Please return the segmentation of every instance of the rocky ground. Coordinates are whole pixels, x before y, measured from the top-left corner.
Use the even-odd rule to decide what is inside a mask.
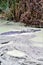
[[[25,28],[25,27],[19,27],[18,28],[16,27],[15,30],[13,28],[11,28],[11,26],[10,26],[9,25],[7,26],[7,25],[5,25],[3,26],[1,25],[0,27],[2,28],[0,28],[0,65],[43,65],[43,29],[42,29],[41,28],[39,29],[39,28],[30,28],[30,27]],[[7,28],[9,28],[9,30]],[[5,28],[5,27],[7,27]],[[4,29],[4,30],[3,29]],[[7,30],[6,30],[7,29]],[[3,30],[3,31],[2,31]]]

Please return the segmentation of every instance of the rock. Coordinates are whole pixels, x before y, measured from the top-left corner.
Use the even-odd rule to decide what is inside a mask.
[[[16,50],[15,48],[13,51],[9,51],[5,54],[7,54],[11,56],[22,58],[24,58],[26,55],[24,52]]]

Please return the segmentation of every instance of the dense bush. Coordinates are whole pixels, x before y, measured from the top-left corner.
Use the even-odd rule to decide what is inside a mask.
[[[43,23],[42,25],[43,21],[43,0],[0,0],[0,2],[3,1],[4,1],[5,4],[5,2],[8,3],[4,6],[8,6],[6,7],[10,9],[8,10],[7,8],[8,11],[6,13],[6,19],[9,20],[14,20],[15,22],[15,19],[17,23],[18,21],[21,22],[25,23],[27,25],[32,26],[41,27],[42,26],[43,28]]]
[[[41,0],[29,0],[31,1],[27,0],[23,0],[21,1],[25,3],[21,5],[24,6],[25,10],[24,13],[21,14],[20,21],[26,23],[26,25],[31,25],[31,26],[35,25],[37,27],[41,27],[41,23],[40,23],[42,19],[42,13],[43,15],[42,7]],[[22,8],[23,10],[23,7]]]

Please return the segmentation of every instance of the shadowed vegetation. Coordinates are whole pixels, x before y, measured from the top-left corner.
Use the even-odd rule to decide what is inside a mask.
[[[0,4],[1,2],[0,7],[0,13],[1,11],[2,10],[3,10],[2,13],[4,10],[4,13],[3,13],[5,17],[4,19],[11,20],[15,21],[14,22],[16,21],[17,22],[22,22],[29,26],[42,27],[43,27],[43,0],[0,0]],[[2,8],[2,9],[1,9],[1,8]]]

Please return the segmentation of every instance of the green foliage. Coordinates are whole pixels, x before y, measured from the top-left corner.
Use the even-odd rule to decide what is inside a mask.
[[[7,0],[0,0],[0,8],[5,9],[6,9],[7,5]]]

